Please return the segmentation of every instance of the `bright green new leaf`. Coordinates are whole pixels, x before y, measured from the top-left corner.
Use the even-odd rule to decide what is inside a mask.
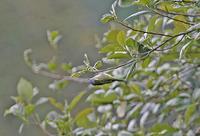
[[[103,23],[107,23],[114,20],[115,19],[114,15],[108,14],[106,14],[102,16],[101,21]]]
[[[25,107],[24,109],[25,113],[26,118],[27,117],[31,115],[35,110],[35,105],[31,104],[30,104],[26,106]]]
[[[56,70],[58,66],[57,66],[56,62],[56,58],[54,56],[48,63],[47,65],[49,70],[53,72],[54,71]]]
[[[58,42],[61,40],[62,36],[58,34],[60,33],[57,31],[51,31],[47,30],[47,38],[51,46],[55,48],[56,50]]]

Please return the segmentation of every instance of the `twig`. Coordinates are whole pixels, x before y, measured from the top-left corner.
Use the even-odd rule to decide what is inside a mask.
[[[186,35],[193,32],[193,31],[200,30],[198,29],[194,29],[189,31],[183,32],[178,34],[173,36],[174,37],[169,38],[161,44],[149,51],[149,53],[150,53],[156,50],[167,43],[168,42],[179,36],[184,35]]]
[[[151,11],[161,16],[166,17],[175,21],[179,22],[190,25],[194,25],[196,24],[192,22],[188,22],[181,20],[171,17],[165,13],[166,14],[163,14],[153,9],[149,8]]]
[[[130,60],[126,62],[116,66],[107,68],[105,69],[97,70],[93,72],[97,73],[104,72],[108,72],[118,68],[126,66],[132,64],[135,60],[136,59],[131,59],[133,60]]]
[[[153,35],[158,35],[168,37],[174,37],[171,35],[160,33],[154,32],[150,32],[137,29],[134,28],[129,26],[126,24],[118,20],[115,20],[115,22],[125,27],[137,32],[150,34]]]
[[[189,1],[181,0],[183,1],[178,0],[175,0],[171,2],[181,2],[188,3],[192,3],[193,4],[198,2],[196,1]]]
[[[158,8],[155,9],[158,10],[164,13],[174,15],[180,15],[188,17],[200,17],[200,14],[193,14],[195,15],[191,14],[178,13],[166,11]]]
[[[176,43],[173,45],[173,46],[162,49],[158,49],[155,51],[161,51],[168,50],[175,47],[176,46],[180,43],[181,43],[181,42],[185,36],[186,35],[182,35],[181,39]]]

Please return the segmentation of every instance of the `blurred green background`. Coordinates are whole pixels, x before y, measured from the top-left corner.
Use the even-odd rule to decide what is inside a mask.
[[[10,97],[16,95],[16,84],[20,77],[22,76],[30,80],[32,83],[40,88],[40,92],[42,96],[47,96],[52,95],[61,99],[65,98],[70,99],[77,94],[80,89],[81,91],[81,86],[76,86],[73,84],[68,87],[64,90],[59,92],[53,92],[47,89],[47,84],[52,80],[47,80],[47,78],[32,74],[32,73],[23,62],[23,53],[25,49],[32,47],[35,58],[44,61],[51,59],[51,56],[55,54],[61,57],[64,62],[71,62],[76,65],[81,64],[84,53],[87,53],[90,58],[94,60],[98,57],[96,54],[94,35],[97,34],[101,36],[108,26],[101,24],[99,20],[102,14],[108,12],[111,4],[115,0],[0,0],[0,49],[0,63],[1,61],[0,70],[0,136],[18,136],[18,130],[20,123],[15,117],[11,116],[3,117],[4,110],[13,104],[13,103]],[[53,30],[58,30],[63,35],[63,39],[61,40],[59,49],[57,52],[52,50],[49,46],[47,41],[46,34],[46,29]],[[43,135],[40,130],[32,126],[30,127],[26,127],[21,135],[24,136],[41,136]]]

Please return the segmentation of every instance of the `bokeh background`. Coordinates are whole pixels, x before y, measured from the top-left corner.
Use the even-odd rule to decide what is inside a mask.
[[[18,134],[18,129],[21,122],[12,116],[3,117],[4,110],[13,104],[13,101],[9,98],[16,95],[16,85],[20,77],[24,77],[31,81],[34,85],[40,87],[40,96],[53,96],[61,100],[66,99],[70,100],[74,96],[82,89],[82,86],[76,85],[73,83],[63,91],[53,92],[48,89],[48,84],[51,80],[33,74],[23,61],[23,51],[28,48],[33,48],[34,57],[39,60],[44,61],[51,59],[51,56],[56,55],[64,62],[71,62],[76,65],[78,65],[82,63],[84,53],[87,53],[89,57],[92,61],[98,59],[97,50],[95,47],[96,42],[94,36],[99,34],[100,38],[109,26],[101,24],[99,20],[103,14],[108,12],[114,0],[0,0],[0,67],[0,136],[43,136],[40,130],[32,126],[25,127],[25,128],[22,134]],[[58,52],[49,47],[46,36],[46,30],[58,30],[63,37],[59,45],[60,45]],[[38,109],[42,116],[48,110],[45,106]]]

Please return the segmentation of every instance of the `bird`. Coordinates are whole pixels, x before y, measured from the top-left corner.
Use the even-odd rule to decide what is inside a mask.
[[[89,83],[93,85],[102,85],[111,83],[115,81],[123,82],[127,82],[123,79],[119,79],[115,78],[112,76],[104,72],[102,72],[89,79]]]

